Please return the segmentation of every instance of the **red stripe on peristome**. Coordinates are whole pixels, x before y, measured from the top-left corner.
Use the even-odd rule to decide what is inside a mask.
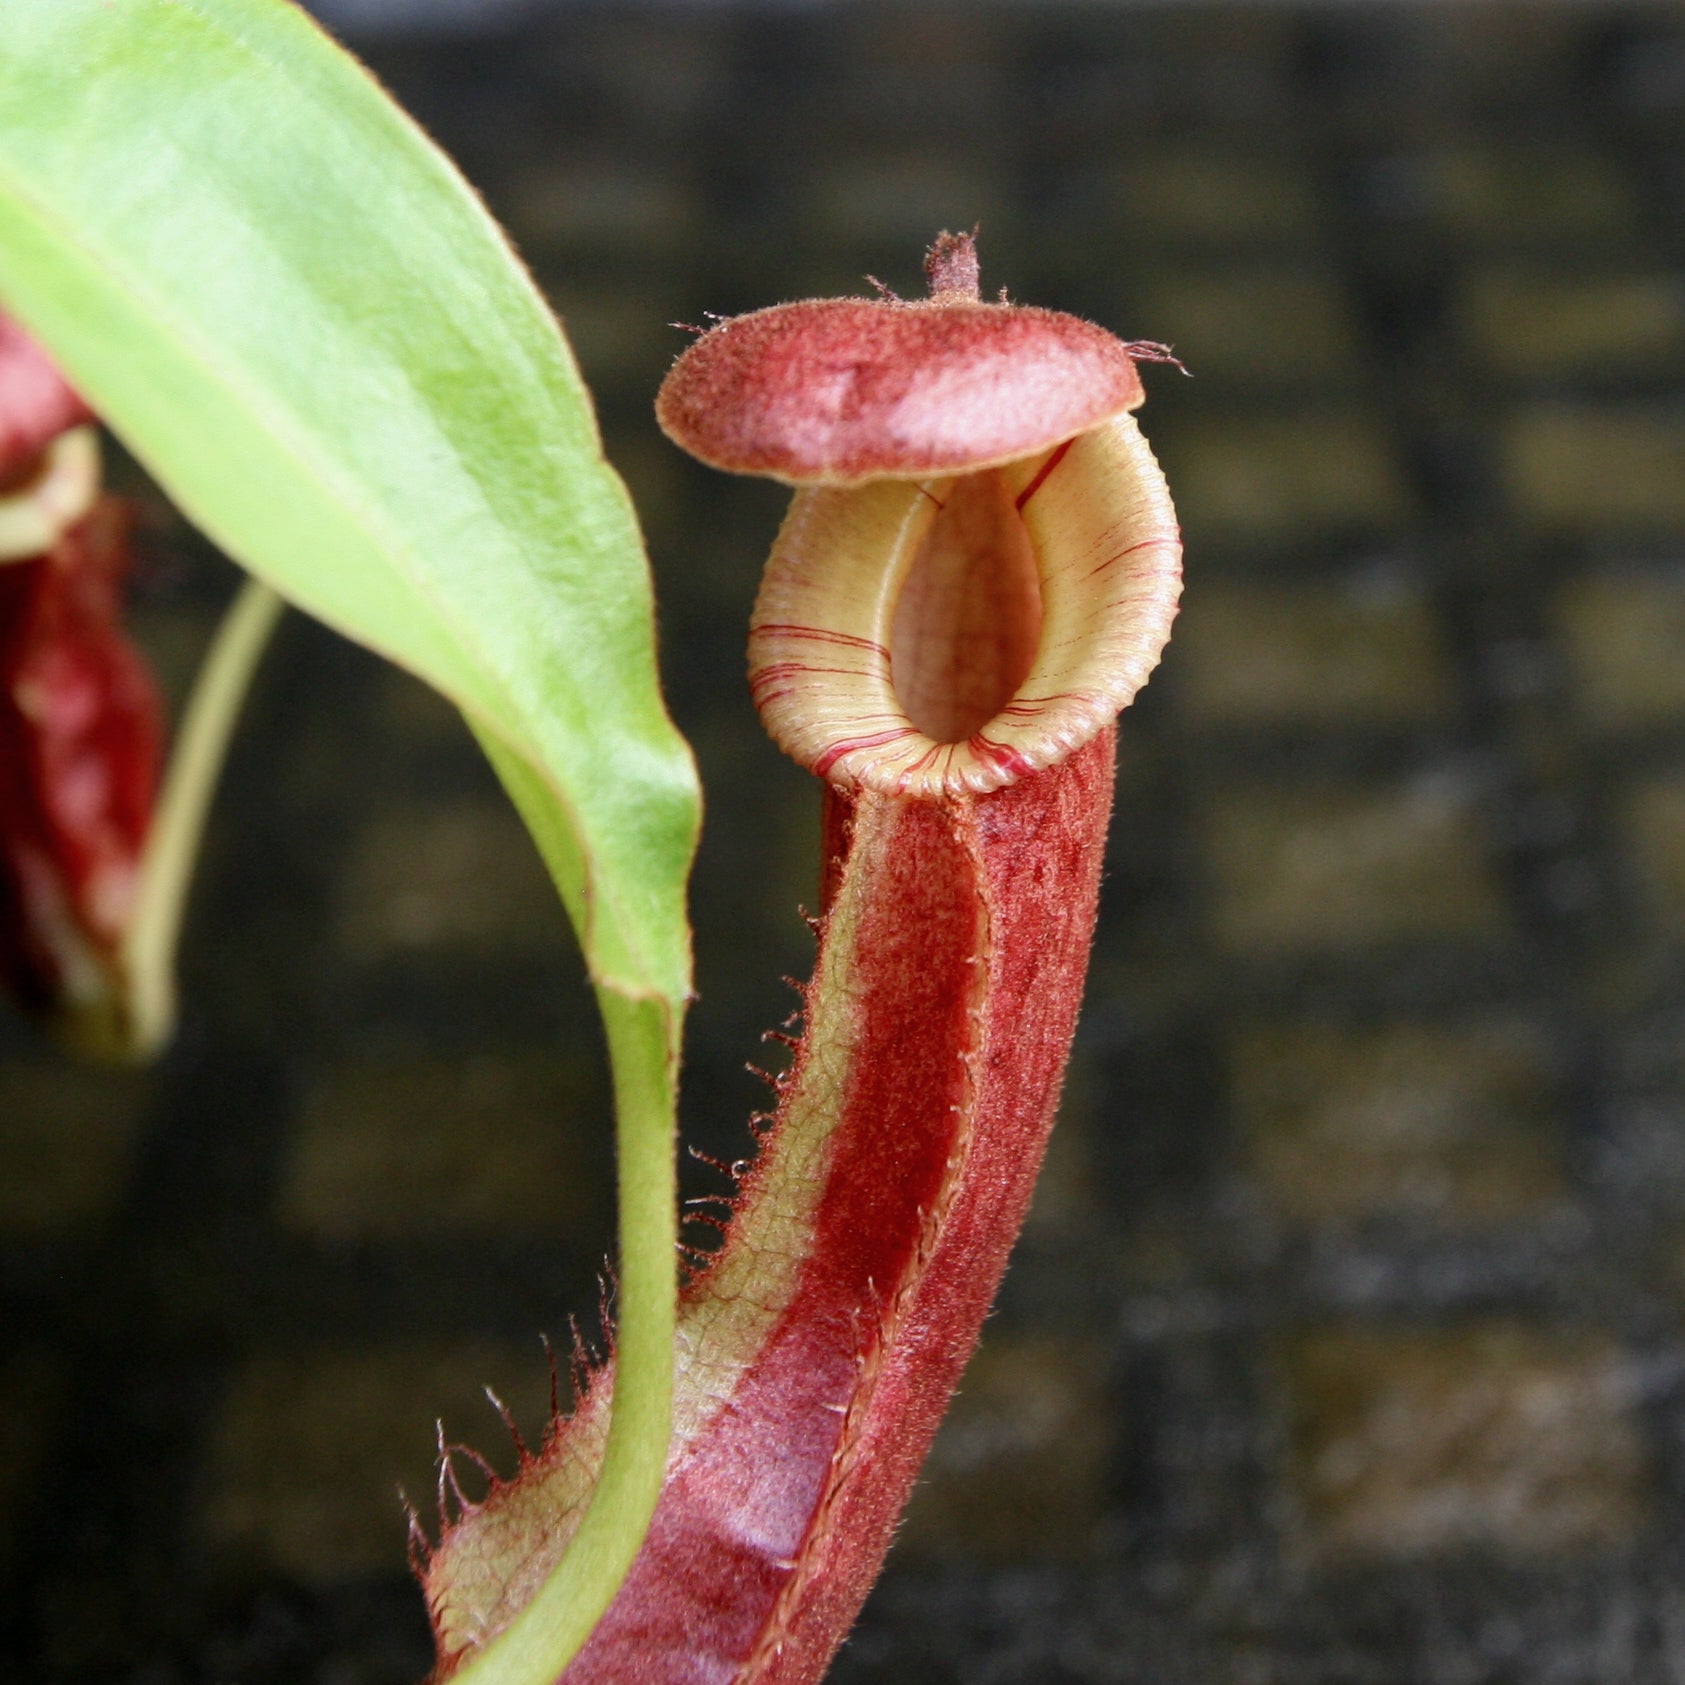
[[[1063,460],[1076,440],[1070,439],[1058,446],[1049,456],[1015,500],[1015,509],[1021,514],[1025,507],[1041,487],[1048,477]]]
[[[751,627],[750,640],[758,636],[768,636],[801,638],[864,649],[888,660],[889,652],[883,645],[863,637],[838,631],[792,623],[764,623]]]
[[[812,673],[845,674],[851,676],[858,676],[860,668],[839,668],[818,666],[808,663],[791,660],[769,663],[757,669],[750,677],[751,684],[770,676],[788,673]]]
[[[1035,767],[1022,753],[1008,745],[998,743],[981,734],[975,734],[968,741],[968,746],[977,759],[1015,779],[1021,779],[1035,773]]]
[[[841,742],[833,746],[815,759],[810,768],[817,776],[824,777],[846,756],[858,750],[881,748],[910,736],[918,735],[911,727],[901,727],[892,730]]]
[[[1092,569],[1085,577],[1092,578],[1129,556],[1149,548],[1169,546],[1179,547],[1181,540],[1179,531],[1173,533],[1155,535],[1131,545],[1113,554]]]
[[[809,999],[809,1030],[768,1145],[744,1184],[744,1204],[778,1198],[793,1155],[785,1138],[805,1085],[846,1054],[839,1115],[825,1151],[823,1189],[800,1260],[795,1295],[708,1428],[671,1469],[645,1548],[607,1615],[562,1679],[574,1685],[814,1685],[874,1581],[892,1531],[986,1313],[1027,1207],[1053,1115],[1085,975],[1111,791],[1114,733],[1111,729],[1061,764],[986,796],[939,802],[836,794],[827,835],[848,845],[841,894],[856,920],[824,925],[819,975],[847,941],[841,1000]],[[709,1291],[709,1271],[686,1292],[691,1304]]]

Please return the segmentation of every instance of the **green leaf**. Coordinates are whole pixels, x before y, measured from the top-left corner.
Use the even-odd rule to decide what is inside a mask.
[[[297,604],[431,681],[542,778],[573,846],[562,885],[594,977],[628,996],[683,1000],[690,985],[683,895],[698,811],[692,763],[662,709],[654,669],[649,586],[630,502],[605,462],[582,384],[553,319],[481,205],[449,164],[356,66],[291,6],[260,0],[9,0],[0,34],[0,292],[186,511],[214,539]]]
[[[621,1122],[621,1390],[638,1404],[614,1411],[616,1437],[590,1517],[503,1667],[495,1645],[475,1677],[502,1682],[553,1677],[613,1592],[653,1507],[665,1451],[674,1270],[670,1133],[678,1028],[691,984],[683,894],[699,818],[693,763],[663,711],[656,678],[649,579],[623,486],[604,462],[588,399],[558,327],[482,206],[450,165],[350,58],[282,0],[7,0],[0,30],[0,294],[193,521],[289,600],[428,680],[463,708],[535,833],[576,926],[607,1017]]]

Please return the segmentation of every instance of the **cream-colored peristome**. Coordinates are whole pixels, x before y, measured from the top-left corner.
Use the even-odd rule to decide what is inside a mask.
[[[1163,475],[1131,416],[1124,413],[1071,441],[1038,484],[1052,451],[1000,469],[1020,508],[1036,559],[1043,618],[1033,666],[1009,702],[980,730],[961,742],[940,743],[914,728],[895,694],[890,658],[891,631],[898,596],[951,481],[879,481],[853,488],[813,488],[797,492],[769,559],[750,627],[751,688],[769,733],[792,758],[836,783],[910,796],[982,794],[1063,759],[1102,729],[1146,682],[1168,639],[1180,591],[1180,534]]]
[[[20,486],[0,498],[0,563],[31,558],[51,549],[65,531],[88,512],[99,494],[100,460],[97,429],[84,425],[61,434],[47,447],[35,472]]]

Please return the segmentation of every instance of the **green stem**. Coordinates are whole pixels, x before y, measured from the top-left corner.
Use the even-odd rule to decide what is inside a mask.
[[[613,1600],[644,1539],[664,1478],[671,1427],[678,1236],[673,1140],[680,1026],[668,1002],[633,1000],[602,987],[598,992],[613,1072],[617,1120],[619,1223],[619,1262],[612,1408],[603,1465],[580,1526],[561,1560],[525,1609],[482,1655],[452,1676],[452,1685],[553,1685]]]
[[[248,577],[229,608],[204,658],[180,726],[141,862],[135,911],[122,944],[121,963],[128,989],[127,1054],[139,1058],[149,1057],[167,1041],[176,1020],[175,958],[185,905],[209,806],[250,680],[282,610],[283,602],[267,585]]]

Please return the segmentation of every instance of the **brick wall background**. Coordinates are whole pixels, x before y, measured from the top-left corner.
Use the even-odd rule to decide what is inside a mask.
[[[792,11],[573,8],[474,38],[368,42],[374,65],[489,196],[566,320],[648,527],[673,707],[702,760],[711,805],[696,890],[700,979],[684,1101],[687,1139],[726,1159],[748,1151],[758,1033],[790,1010],[782,976],[806,971],[816,832],[813,789],[760,738],[741,683],[745,615],[782,494],[708,474],[664,445],[648,406],[685,321],[880,278],[910,292],[932,233],[981,221],[986,284],[1176,346],[1196,378],[1151,370],[1144,416],[1187,523],[1189,597],[1166,663],[1124,725],[1119,803],[1093,984],[1052,1161],[999,1308],[880,1589],[834,1675],[840,1685],[1458,1685],[1678,1680],[1685,1671],[1685,70],[1677,9],[941,7],[918,3]],[[457,719],[416,685],[294,616],[267,666],[216,817],[183,962],[188,1011],[178,1047],[148,1073],[79,1069],[10,1017],[0,1024],[0,1637],[19,1677],[70,1685],[399,1685],[429,1664],[395,1490],[431,1491],[434,1422],[498,1455],[486,1382],[535,1430],[548,1388],[538,1335],[592,1312],[610,1233],[607,1097],[589,998],[544,875]],[[150,648],[179,687],[231,583],[229,569],[154,503],[137,614]]]

